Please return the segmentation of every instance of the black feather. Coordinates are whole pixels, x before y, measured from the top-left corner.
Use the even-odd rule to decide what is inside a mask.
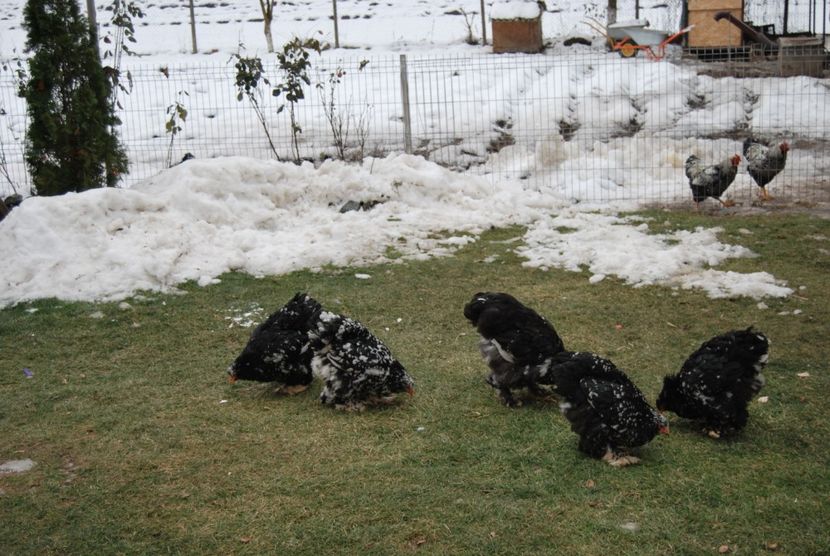
[[[684,418],[700,421],[706,429],[717,434],[737,432],[745,427],[748,417],[747,405],[764,385],[764,378],[761,372],[767,361],[769,342],[766,336],[751,327],[745,330],[735,330],[716,336],[705,342],[687,358],[678,374],[665,377],[663,387],[657,401],[658,409],[671,411]]]
[[[743,144],[743,153],[748,162],[747,171],[758,186],[763,188],[768,184],[784,169],[787,159],[787,152],[789,147],[785,142],[770,146],[768,143],[759,141],[748,137]],[[781,149],[786,144],[787,148]]]
[[[549,364],[549,372],[552,376],[555,390],[563,399],[559,406],[570,423],[572,430],[580,436],[579,449],[590,456],[599,458],[611,454],[614,458],[626,449],[647,444],[668,422],[649,405],[642,393],[625,374],[610,361],[592,353],[582,352],[563,352],[553,356]]]
[[[308,332],[315,326],[322,309],[319,303],[305,293],[297,293],[293,298],[254,329],[247,344],[228,370],[229,374],[236,379],[264,382],[277,382],[287,386],[306,385],[312,382],[311,361],[313,354],[309,347]]]
[[[718,200],[733,182],[737,174],[737,166],[733,165],[729,158],[715,165],[705,165],[696,155],[692,155],[687,158],[685,165],[685,173],[688,179],[694,202],[698,203],[710,197]]]
[[[481,337],[479,346],[482,356],[492,371],[486,381],[499,391],[503,402],[509,406],[515,403],[510,390],[527,387],[535,390],[546,381],[539,375],[547,368],[545,362],[552,356],[564,349],[563,342],[549,322],[509,294],[492,292],[481,292],[474,295],[472,300],[464,306],[464,316],[475,326]]]

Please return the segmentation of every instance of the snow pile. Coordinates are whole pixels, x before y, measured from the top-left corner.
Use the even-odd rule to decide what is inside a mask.
[[[245,158],[190,160],[130,189],[101,189],[63,196],[29,198],[0,224],[0,252],[4,252],[4,264],[0,270],[0,307],[48,296],[71,300],[118,300],[141,290],[170,292],[189,279],[203,286],[217,282],[217,275],[238,270],[257,276],[282,274],[303,268],[317,269],[326,265],[357,266],[387,261],[391,249],[402,261],[449,255],[491,226],[528,225],[525,244],[516,250],[528,260],[527,265],[580,271],[586,265],[592,273],[592,283],[612,274],[635,286],[650,284],[702,288],[711,296],[785,296],[791,292],[767,273],[741,274],[708,269],[729,258],[755,256],[747,248],[719,243],[716,228],[649,235],[648,224],[634,217],[578,212],[557,194],[528,191],[517,181],[501,183],[496,191],[484,178],[453,173],[420,157],[403,155],[367,160],[362,167],[329,161],[319,168]],[[350,202],[365,209],[340,212]]]
[[[669,233],[649,233],[648,223],[637,217],[623,217],[612,215],[568,211],[555,217],[534,223],[528,230],[524,238],[526,245],[517,249],[518,253],[528,259],[523,265],[546,269],[552,267],[578,272],[585,266],[591,274],[589,283],[596,283],[613,274],[632,286],[660,285],[702,289],[712,298],[743,296],[758,298],[765,296],[784,297],[793,292],[766,272],[746,274],[709,269],[730,258],[756,256],[751,250],[740,246],[724,244],[716,239],[721,228],[698,228],[693,232],[682,230]]]
[[[409,260],[450,254],[492,225],[525,224],[564,204],[557,196],[527,193],[516,183],[502,184],[496,193],[484,178],[456,174],[418,157],[404,155],[367,160],[363,167],[327,161],[319,168],[237,157],[233,158],[188,161],[130,189],[100,189],[57,197],[29,198],[0,224],[0,252],[4,253],[4,264],[0,270],[0,307],[47,296],[71,300],[118,300],[139,290],[174,291],[177,285],[192,279],[202,286],[214,283],[221,273],[237,270],[254,275],[277,275],[304,268],[361,265],[384,261],[390,247]],[[340,208],[348,201],[378,203],[372,209],[340,213]],[[445,230],[450,236],[435,238]]]
[[[509,1],[499,1],[494,3],[491,9],[490,15],[493,20],[499,20],[535,19],[542,13],[539,6],[536,2],[530,1],[513,0]]]

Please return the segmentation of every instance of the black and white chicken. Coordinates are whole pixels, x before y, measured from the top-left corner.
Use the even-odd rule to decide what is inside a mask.
[[[316,328],[308,333],[314,353],[312,361],[313,372],[323,380],[324,384],[320,397],[321,403],[347,410],[362,410],[367,405],[391,403],[399,393],[407,392],[411,397],[414,393],[414,382],[400,362],[395,359],[389,349],[361,323],[348,317],[325,311],[320,316]]]
[[[740,155],[736,154],[714,165],[706,165],[695,155],[689,156],[685,163],[685,170],[696,207],[699,211],[699,204],[708,197],[715,199],[725,207],[730,207],[736,204],[731,200],[724,201],[719,198],[735,180],[741,159]]]
[[[305,390],[313,379],[311,364],[313,353],[309,347],[308,332],[315,327],[322,309],[320,304],[305,293],[297,293],[291,300],[255,328],[246,346],[228,369],[229,381],[246,380],[261,382],[277,382],[282,393],[294,394]]]
[[[748,137],[743,144],[743,152],[748,164],[747,171],[761,190],[760,197],[765,202],[773,199],[765,187],[785,168],[789,144],[785,141],[769,147]]]
[[[600,458],[616,468],[638,463],[640,459],[628,453],[628,449],[644,445],[653,439],[655,434],[668,434],[668,422],[665,417],[651,407],[642,393],[625,374],[610,361],[589,352],[561,352],[551,359],[548,372],[552,375],[555,390],[562,398],[560,409],[570,423],[572,430],[580,436],[578,447],[580,451],[595,458]]]
[[[660,411],[672,411],[681,417],[701,422],[708,435],[715,438],[737,432],[744,428],[748,419],[747,405],[763,386],[765,381],[762,371],[768,359],[769,342],[766,336],[751,327],[745,330],[738,330],[719,335],[703,343],[684,363],[678,374],[665,377],[662,390],[657,400],[657,406]]]
[[[480,336],[479,348],[482,356],[491,370],[487,382],[498,391],[503,403],[508,406],[521,405],[514,398],[511,390],[527,388],[536,393],[540,392],[539,370],[549,358],[564,349],[563,343],[553,327],[547,320],[509,294],[493,292],[478,292],[464,308],[462,313],[476,328]]]

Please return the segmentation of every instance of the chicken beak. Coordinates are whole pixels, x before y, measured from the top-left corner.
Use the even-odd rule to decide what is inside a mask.
[[[660,435],[666,435],[670,434],[669,427],[668,419],[666,416],[664,411],[658,409],[658,412],[665,424],[659,424],[659,428],[658,430]]]

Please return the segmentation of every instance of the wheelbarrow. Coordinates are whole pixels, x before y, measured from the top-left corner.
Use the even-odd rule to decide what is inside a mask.
[[[618,52],[622,58],[633,58],[642,50],[648,58],[654,60],[661,60],[665,55],[666,47],[678,37],[689,32],[694,26],[688,26],[673,34],[664,31],[648,28],[649,22],[645,20],[636,20],[615,23],[605,27],[596,20],[592,19],[586,22],[590,27],[604,36],[608,41],[611,50]]]

